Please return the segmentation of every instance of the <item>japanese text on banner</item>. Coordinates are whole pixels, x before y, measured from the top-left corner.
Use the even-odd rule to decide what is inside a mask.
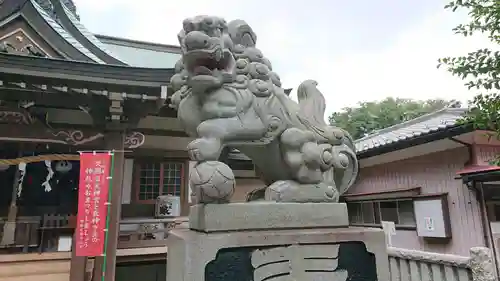
[[[107,207],[106,203],[108,199],[109,179],[109,170],[111,155],[108,153],[82,153],[80,157],[80,174],[79,191],[77,220],[78,220],[76,240],[76,256],[97,256],[102,255],[104,247]]]

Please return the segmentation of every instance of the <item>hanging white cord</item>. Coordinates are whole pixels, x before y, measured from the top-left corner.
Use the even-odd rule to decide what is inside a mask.
[[[26,163],[22,162],[18,164],[18,168],[20,173],[20,176],[18,181],[17,196],[20,197],[22,192],[22,184],[23,186],[24,179],[26,172]]]
[[[47,169],[48,173],[46,177],[46,179],[42,184],[43,187],[45,192],[50,192],[52,189],[50,184],[50,180],[51,180],[54,174],[54,172],[51,166],[51,163],[53,163],[49,160],[44,160],[45,165]]]

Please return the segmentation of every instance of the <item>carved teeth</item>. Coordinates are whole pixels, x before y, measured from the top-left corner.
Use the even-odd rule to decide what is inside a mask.
[[[215,54],[215,59],[218,63],[222,58],[223,54],[222,55],[222,50],[218,49]]]

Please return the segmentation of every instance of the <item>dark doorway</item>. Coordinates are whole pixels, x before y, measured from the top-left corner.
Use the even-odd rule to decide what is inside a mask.
[[[125,263],[117,264],[115,281],[135,281],[139,280],[158,281],[166,281],[166,260],[161,261],[155,261],[133,262],[129,262]]]

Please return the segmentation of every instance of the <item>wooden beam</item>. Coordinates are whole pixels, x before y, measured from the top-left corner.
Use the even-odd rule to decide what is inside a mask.
[[[3,87],[0,83],[0,99],[8,101],[21,101],[26,100],[45,105],[50,104],[51,106],[58,107],[79,106],[86,106],[90,107],[100,99],[104,99],[105,97],[63,92],[52,88],[45,90],[41,88],[23,88],[6,85],[5,80]]]
[[[30,125],[36,122],[36,120],[28,111],[21,108],[15,108],[4,106],[0,106],[0,123],[20,124],[25,125]]]
[[[50,129],[39,124],[30,126],[15,124],[0,124],[0,141],[25,142],[41,143],[67,145],[79,147],[88,147],[99,148],[104,145],[104,133],[100,131],[91,129],[78,129],[56,128]],[[142,132],[132,131],[125,136],[124,144],[126,149],[135,149],[140,147],[144,144],[146,137]],[[0,111],[0,121],[2,120]]]
[[[152,94],[157,96],[161,96],[161,86],[168,85],[171,77],[174,73],[174,68],[164,69],[158,69],[90,63],[82,62],[41,58],[8,55],[4,54],[0,54],[0,76],[9,79],[20,79],[24,80],[23,82],[35,84],[65,84],[73,88],[85,88],[97,90],[105,90],[118,92],[137,93],[145,93]]]
[[[70,270],[70,280],[73,281],[86,281],[85,276],[86,270],[87,258],[85,257],[80,257],[76,256],[76,247],[77,235],[79,235],[75,232],[73,236],[72,247],[71,257]]]
[[[16,225],[17,214],[18,210],[17,203],[19,183],[19,179],[21,175],[21,171],[16,167],[13,183],[11,195],[11,200],[8,212],[8,217],[7,221],[4,225],[3,229],[3,233],[0,245],[7,245],[14,244],[15,239]],[[18,157],[22,157],[23,147],[21,143],[19,146]]]
[[[159,135],[166,135],[187,136],[180,123],[176,117],[150,116],[142,117],[137,125],[137,130],[146,133],[144,134]],[[48,108],[43,110],[45,110],[47,114],[47,120],[49,124],[61,126],[61,125],[74,127],[75,126],[92,126],[92,119],[90,115],[81,110]]]
[[[20,124],[0,124],[0,141],[32,142],[61,144],[66,145],[94,145],[102,143],[104,135],[99,131],[88,129],[55,129],[53,130],[41,125],[42,124],[28,126]]]
[[[166,158],[170,159],[174,158],[181,159],[189,159],[189,157],[187,151],[178,151],[180,150],[175,151],[155,149],[145,148],[141,147],[141,148],[135,150],[131,153],[124,155],[128,158],[142,159],[141,158],[147,159],[153,157],[159,159],[166,159]]]
[[[110,213],[108,214],[110,221],[108,227],[107,235],[106,256],[96,258],[94,268],[98,268],[94,272],[94,281],[100,280],[102,279],[95,279],[101,277],[104,271],[104,281],[115,281],[116,258],[119,233],[119,227],[121,212],[121,204],[122,190],[123,172],[125,159],[124,154],[124,150],[125,132],[108,132],[105,137],[106,143],[106,149],[115,150],[114,155],[114,165],[112,173],[111,200],[110,205],[111,203]],[[99,267],[104,270],[99,271]]]
[[[123,132],[112,132],[109,137],[107,145],[108,149],[115,149],[114,162],[113,181],[112,188],[113,192],[111,198],[111,202],[110,225],[108,231],[108,236],[107,255],[106,257],[107,261],[106,266],[105,281],[115,281],[116,257],[120,226],[119,228],[121,213],[122,191],[124,165],[125,161],[124,152],[125,146],[124,146],[126,134]]]
[[[103,262],[103,257],[96,257],[94,260],[94,265],[92,273],[92,281],[102,281]],[[71,278],[70,280],[72,281]]]

